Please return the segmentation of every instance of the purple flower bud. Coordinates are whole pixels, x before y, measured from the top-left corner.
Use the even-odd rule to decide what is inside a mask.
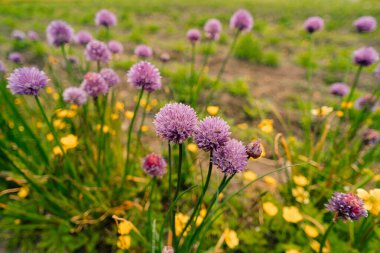
[[[374,48],[370,47],[364,47],[354,51],[353,56],[353,62],[358,65],[363,66],[369,66],[379,60],[379,56],[377,52]]]
[[[330,86],[330,93],[333,95],[337,96],[342,97],[348,94],[349,90],[349,87],[344,83],[335,83]]]
[[[76,35],[76,42],[81,45],[84,46],[88,44],[89,42],[93,40],[92,34],[90,32],[82,30],[83,31],[79,31]]]
[[[109,88],[116,86],[120,81],[120,79],[119,77],[113,69],[107,68],[105,68],[101,70],[100,74],[106,82],[107,83]]]
[[[186,36],[188,40],[192,43],[195,43],[200,40],[201,36],[201,34],[199,30],[197,29],[191,29],[187,32]]]
[[[108,47],[111,52],[111,53],[116,54],[120,54],[122,53],[124,49],[122,44],[120,42],[113,40],[111,40],[110,42],[109,40]]]
[[[253,141],[246,146],[246,152],[249,158],[257,159],[261,157],[263,151],[261,145],[261,141],[259,140],[255,141]]]
[[[82,83],[81,88],[90,96],[94,97],[98,97],[99,95],[103,95],[107,93],[108,91],[108,85],[100,74],[92,72],[90,72],[85,75],[84,81]]]
[[[134,53],[135,55],[142,58],[148,58],[152,56],[153,55],[153,51],[149,46],[143,45],[139,45],[135,48]]]
[[[8,59],[13,62],[15,63],[19,63],[18,64],[23,62],[24,58],[21,53],[17,52],[13,52],[9,54]]]
[[[223,173],[228,174],[234,174],[240,172],[244,170],[246,166],[248,158],[245,147],[242,142],[238,141],[235,139],[230,139],[226,144],[215,151],[213,157],[213,162]]]
[[[97,26],[102,26],[109,27],[114,26],[117,24],[117,20],[115,14],[114,14],[108,10],[104,9],[102,9],[96,13],[95,22]]]
[[[140,63],[134,64],[128,72],[127,75],[128,82],[132,85],[137,88],[142,88],[148,92],[152,92],[161,88],[161,78],[159,70],[152,64],[148,62],[144,61],[141,61]]]
[[[63,93],[63,98],[65,102],[72,104],[81,105],[85,104],[87,100],[87,96],[86,92],[82,89],[77,87],[68,87],[70,88],[66,88]]]
[[[231,18],[230,23],[230,28],[233,29],[237,29],[241,31],[245,31],[249,32],[252,29],[253,25],[253,18],[250,13],[247,10],[241,9],[237,11],[236,11]]]
[[[162,53],[160,56],[160,61],[164,63],[168,62],[170,59],[170,55],[167,53]]]
[[[173,143],[179,144],[183,142],[187,139],[192,135],[197,122],[197,117],[196,113],[193,108],[187,105],[180,103],[170,103],[161,108],[160,110],[156,115],[154,120],[154,124],[156,128],[156,132],[158,136]]]
[[[92,40],[87,44],[85,52],[88,60],[91,61],[97,61],[101,62],[106,63],[110,60],[111,56],[110,52],[107,47],[105,43],[96,40]]]
[[[207,152],[212,150],[213,151],[224,145],[229,139],[230,133],[229,129],[230,129],[229,125],[222,119],[218,117],[214,117],[208,116],[202,121],[198,123],[194,130],[193,137],[195,142],[199,148]]]
[[[37,41],[39,40],[39,36],[37,32],[31,30],[26,34],[28,34],[28,38],[32,41]]]
[[[374,145],[378,143],[380,139],[380,135],[379,131],[378,131],[374,129],[367,129],[363,134],[362,139],[362,143],[365,145]]]
[[[368,215],[367,211],[364,207],[363,201],[356,195],[352,193],[345,193],[335,192],[331,198],[325,206],[328,211],[335,213],[334,221],[341,219],[344,221],[354,221],[358,220],[362,217],[367,217]]]
[[[47,35],[47,39],[49,43],[50,44],[54,46],[59,47],[70,42],[73,38],[73,29],[67,23],[63,21],[58,20],[56,21],[52,21],[48,26],[46,31]]]
[[[7,68],[5,64],[1,61],[0,62],[0,73],[5,73],[7,70]]]
[[[156,154],[152,153],[151,153],[144,158],[142,166],[145,172],[146,173],[150,176],[154,177],[156,176],[160,177],[164,175],[166,172],[166,165],[167,165],[164,159],[160,156]]]
[[[364,16],[359,18],[354,22],[354,26],[358,32],[362,33],[366,32],[370,32],[375,30],[377,26],[377,22],[375,18],[371,16]]]
[[[24,40],[26,36],[24,32],[20,30],[16,30],[12,31],[11,37],[16,40]]]
[[[34,67],[25,67],[19,68],[14,70],[8,78],[7,77],[8,83],[7,88],[11,89],[12,94],[27,95],[37,96],[40,89],[45,87],[48,83],[48,79],[44,72]]]
[[[164,246],[164,248],[163,248],[161,253],[174,253],[174,249],[170,246]]]
[[[362,109],[368,111],[375,111],[376,109],[379,105],[378,101],[376,101],[376,97],[369,94],[367,94],[359,98],[355,101],[354,106],[355,108],[360,110]]]
[[[320,17],[316,16],[314,17],[310,17],[304,22],[304,26],[305,30],[309,32],[309,33],[313,33],[317,31],[322,29],[324,26],[324,20]]]
[[[206,33],[206,37],[211,40],[218,40],[220,36],[220,34],[222,30],[222,26],[219,20],[215,19],[212,19],[208,20],[204,27],[204,29]]]

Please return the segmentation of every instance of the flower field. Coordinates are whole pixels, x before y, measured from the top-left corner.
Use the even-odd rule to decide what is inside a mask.
[[[2,1],[0,8],[0,110],[0,252],[140,252],[163,253],[281,252],[290,253],[313,252],[379,252],[380,242],[380,43],[380,2],[375,0],[293,1],[267,0],[205,1],[141,0],[137,2],[116,0],[112,1]]]

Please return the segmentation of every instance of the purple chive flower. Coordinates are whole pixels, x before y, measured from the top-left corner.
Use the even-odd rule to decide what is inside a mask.
[[[353,56],[353,62],[358,65],[363,66],[369,66],[379,60],[379,56],[377,52],[374,48],[370,47],[364,47],[354,51]]]
[[[117,20],[115,14],[106,9],[102,9],[96,13],[95,22],[97,26],[102,26],[109,27],[114,26],[117,24]]]
[[[94,97],[98,97],[99,95],[103,95],[107,93],[108,91],[108,86],[106,82],[100,74],[92,72],[90,72],[85,75],[84,81],[82,83],[81,88],[90,96]]]
[[[247,10],[241,9],[234,13],[230,20],[230,28],[232,29],[236,29],[242,31],[247,31],[247,32],[251,30],[253,26],[253,18],[250,13]]]
[[[377,66],[375,70],[375,75],[379,80],[380,78],[380,64],[378,65]]]
[[[130,84],[137,88],[142,88],[148,92],[152,92],[161,88],[161,78],[159,70],[152,64],[146,61],[142,61],[138,63],[133,65],[130,69],[127,74],[127,79]]]
[[[191,43],[195,43],[199,41],[201,37],[201,34],[199,30],[197,29],[191,29],[187,32],[186,36],[187,38]]]
[[[16,30],[12,31],[11,37],[16,40],[24,40],[26,36],[24,32],[20,30]]]
[[[380,135],[379,131],[378,131],[374,129],[367,129],[363,134],[362,139],[362,143],[365,145],[374,145],[378,143],[380,139]]]
[[[170,59],[170,55],[167,53],[162,53],[160,56],[160,61],[164,63],[168,62]]]
[[[66,88],[63,93],[63,98],[65,102],[72,104],[81,105],[85,104],[87,100],[87,96],[86,92],[82,89],[77,87],[68,87],[70,88]]]
[[[167,165],[164,159],[160,156],[154,153],[151,153],[144,158],[142,165],[142,167],[146,173],[150,176],[154,177],[157,176],[161,177],[162,176],[166,173],[166,165]]]
[[[7,77],[8,83],[7,88],[11,89],[12,94],[27,95],[37,96],[40,89],[45,87],[48,83],[48,79],[44,72],[34,67],[25,67],[19,68],[14,70],[8,78]]]
[[[92,61],[96,61],[106,63],[110,60],[111,56],[110,52],[107,47],[105,43],[96,40],[92,40],[87,44],[85,52],[86,55],[88,60]]]
[[[89,42],[93,40],[93,37],[91,33],[87,31],[83,30],[81,31],[80,31],[76,34],[75,39],[77,43],[83,46],[87,45]]]
[[[115,54],[119,54],[123,52],[124,49],[122,44],[120,42],[113,40],[112,40],[108,42],[108,47],[111,52],[111,53]]]
[[[27,36],[28,34],[28,38],[32,41],[36,41],[39,40],[39,36],[37,32],[30,30],[29,32],[28,30]]]
[[[180,144],[191,136],[197,123],[197,117],[196,113],[193,108],[187,105],[180,103],[170,103],[161,108],[160,111],[156,115],[154,120],[154,124],[156,128],[156,132],[158,136],[173,143]]]
[[[222,26],[219,20],[215,19],[212,19],[208,20],[204,27],[204,29],[206,33],[206,37],[211,40],[218,40],[220,36],[220,34],[222,30]]]
[[[375,30],[377,26],[377,22],[375,18],[371,16],[363,16],[354,21],[354,24],[353,24],[357,31],[362,33],[366,32],[370,32]]]
[[[135,55],[142,58],[148,58],[152,56],[153,55],[153,51],[149,46],[143,45],[139,45],[135,48],[134,53]]]
[[[376,102],[376,97],[369,94],[367,94],[359,98],[355,101],[354,106],[355,108],[360,110],[362,109],[368,111],[375,111],[379,104],[377,100]]]
[[[215,151],[213,157],[213,162],[223,173],[228,174],[234,174],[243,171],[245,168],[247,163],[248,157],[245,146],[244,147],[243,143],[235,139],[230,139],[226,144]]]
[[[330,86],[330,93],[333,95],[337,96],[342,97],[348,94],[349,90],[349,87],[344,83],[335,83]]]
[[[230,133],[229,129],[230,129],[229,125],[222,119],[218,117],[214,117],[208,116],[202,121],[198,123],[194,130],[193,137],[195,142],[199,148],[207,152],[212,150],[213,152],[225,144],[229,139]]]
[[[324,20],[320,17],[317,16],[313,17],[309,17],[304,23],[304,28],[307,32],[312,33],[317,32],[315,31],[321,30],[324,26]]]
[[[8,59],[13,62],[15,63],[19,63],[18,64],[22,62],[24,59],[24,58],[21,53],[17,52],[13,52],[9,54]]]
[[[1,61],[0,62],[0,73],[5,73],[7,70],[7,68],[5,64]]]
[[[246,152],[249,158],[257,159],[261,157],[263,151],[261,145],[261,141],[259,140],[255,141],[253,141],[247,145],[246,146]]]
[[[352,193],[345,193],[335,192],[331,198],[325,206],[328,211],[335,213],[334,221],[341,219],[344,221],[354,221],[358,220],[362,217],[367,217],[368,215],[367,211],[364,207],[363,201],[356,195]]]
[[[73,37],[73,29],[66,22],[59,20],[55,20],[57,21],[52,21],[48,26],[46,31],[47,35],[47,39],[49,43],[50,44],[54,46],[59,47],[72,41]]]
[[[108,85],[109,89],[110,88],[117,85],[120,81],[120,79],[116,72],[112,69],[108,68],[105,68],[100,71],[100,75],[101,75]]]

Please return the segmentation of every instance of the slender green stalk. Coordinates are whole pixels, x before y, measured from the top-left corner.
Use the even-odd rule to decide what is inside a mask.
[[[169,169],[168,186],[168,197],[169,207],[171,204],[171,200],[172,200],[171,196],[172,188],[172,164],[171,145],[169,140],[168,142],[168,165]],[[172,220],[170,216],[169,221],[169,228],[171,228],[171,222]]]
[[[105,116],[107,108],[108,93],[105,97],[104,95],[103,107],[101,112],[100,125],[100,129],[98,139],[98,151],[97,156],[98,154],[97,165],[97,171],[99,176],[102,175],[101,167],[102,157],[104,149],[104,143],[105,135],[103,130],[105,122]],[[108,169],[109,170],[108,166],[106,166]]]
[[[136,153],[138,153],[139,144],[141,143],[142,129],[143,126],[145,121],[147,110],[148,104],[149,106],[150,96],[151,92],[148,92],[146,99],[146,104],[145,104],[143,112],[141,121],[138,132],[138,136],[136,146]]]
[[[190,72],[190,103],[193,104],[194,100],[194,78],[195,60],[196,45],[197,44],[193,43],[191,45],[191,55]]]
[[[176,189],[173,201],[177,201],[177,198],[180,191],[182,171],[183,150],[183,145],[181,142],[179,145],[179,152],[178,157],[179,155],[178,162],[177,181]],[[176,245],[177,245],[177,240],[175,230],[176,232],[175,223],[176,205],[175,205],[172,211],[172,221],[173,239],[173,244]]]
[[[149,241],[152,241],[153,237],[152,224],[151,216],[153,200],[154,189],[156,184],[156,177],[153,177],[151,183],[151,188],[149,198],[148,216],[148,235]],[[153,243],[152,244],[153,246]]]
[[[319,253],[322,253],[323,251],[324,246],[327,239],[328,235],[332,228],[335,223],[333,220],[329,225],[329,226],[324,234],[320,244]]]
[[[100,61],[95,62],[97,63],[97,72],[99,73],[101,69],[101,66]]]
[[[363,67],[361,66],[359,66],[355,75],[354,81],[352,87],[351,87],[349,95],[347,97],[346,101],[347,103],[351,102],[352,98],[359,82],[360,75]],[[347,110],[347,106],[346,108],[345,112]]]

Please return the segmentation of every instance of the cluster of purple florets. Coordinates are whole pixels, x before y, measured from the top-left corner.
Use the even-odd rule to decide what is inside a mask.
[[[326,205],[327,210],[335,214],[334,220],[342,219],[344,221],[354,221],[358,220],[363,217],[367,217],[368,213],[364,206],[363,200],[356,195],[352,193],[345,193],[335,192],[331,198]]]

